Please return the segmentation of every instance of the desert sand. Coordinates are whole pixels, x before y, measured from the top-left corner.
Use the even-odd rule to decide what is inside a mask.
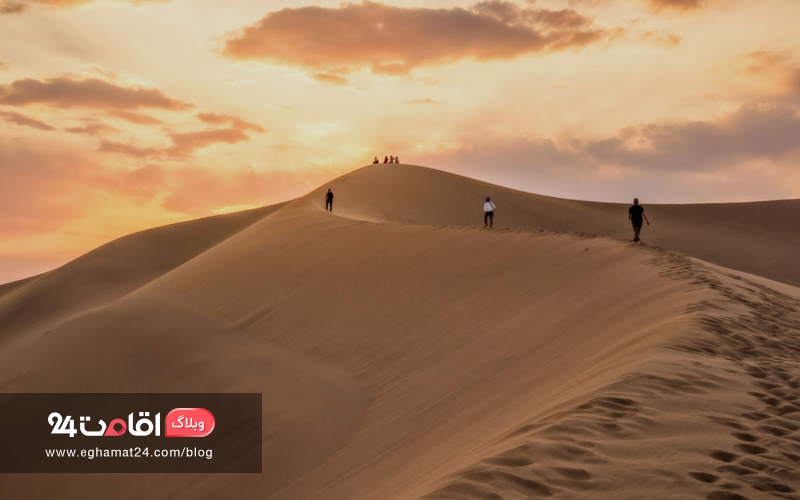
[[[377,165],[355,171],[291,202],[254,211],[199,220],[138,233],[107,244],[52,272],[0,287],[0,389],[4,392],[260,392],[264,394],[263,474],[192,475],[2,475],[2,498],[246,498],[340,500],[409,499],[698,499],[721,500],[800,498],[800,266],[800,201],[702,205],[645,205],[653,224],[642,233],[646,245],[632,244],[625,204],[604,204],[556,199],[520,192],[425,168],[405,165]],[[488,195],[498,204],[494,229],[483,229],[482,201]],[[333,214],[324,213],[323,193],[330,187],[336,195]]]

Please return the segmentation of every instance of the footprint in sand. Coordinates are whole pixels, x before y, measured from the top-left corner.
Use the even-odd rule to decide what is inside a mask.
[[[732,462],[738,458],[739,458],[739,455],[723,451],[715,451],[709,455],[716,460],[728,463]]]
[[[705,483],[713,483],[719,480],[719,477],[712,474],[705,473],[701,472],[690,472],[689,475],[692,478]]]
[[[749,500],[748,497],[743,496],[729,491],[715,491],[710,494],[705,498],[708,500]]]

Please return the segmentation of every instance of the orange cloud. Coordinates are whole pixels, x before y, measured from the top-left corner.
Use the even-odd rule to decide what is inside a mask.
[[[313,79],[323,83],[327,83],[335,85],[345,85],[350,81],[346,78],[338,75],[327,73],[318,73],[311,75]]]
[[[182,110],[192,107],[192,104],[168,98],[160,90],[137,87],[129,88],[120,86],[98,79],[73,80],[65,77],[58,77],[42,81],[33,79],[18,80],[8,85],[0,85],[0,104],[12,106],[25,106],[35,104],[41,104],[64,108],[80,107],[91,108],[124,109],[153,108],[172,110]]]
[[[148,205],[138,224],[154,225],[163,219],[176,220],[175,214],[203,216],[222,211],[251,207],[299,196],[335,176],[332,172],[319,170],[305,174],[291,172],[259,172],[250,168],[224,172],[210,172],[202,168],[149,165],[133,169],[115,166],[117,161],[105,163],[92,160],[70,145],[69,141],[59,142],[56,135],[47,135],[48,140],[11,139],[0,137],[0,239],[48,238],[71,239],[87,236],[75,233],[70,224],[86,224],[97,218],[117,216],[121,205],[135,211],[137,205]],[[43,250],[31,247],[27,253],[15,252],[1,256],[0,281],[20,278],[60,264],[78,250]],[[106,231],[105,238],[111,238],[119,234],[102,225],[89,232]],[[38,259],[40,263],[23,265],[25,259]],[[87,244],[94,245],[96,241],[93,237]]]
[[[313,7],[287,8],[267,14],[261,21],[229,36],[222,51],[229,58],[240,60],[257,60],[275,64],[307,68],[325,75],[329,82],[333,68],[339,71],[366,68],[377,74],[405,75],[416,67],[451,63],[465,58],[480,61],[512,58],[531,53],[544,53],[585,46],[614,36],[618,31],[592,28],[592,20],[568,9],[558,11],[520,7],[510,2],[498,1],[481,2],[470,9],[455,8],[443,9],[397,7],[365,1],[360,4],[345,4],[338,8]]]
[[[59,7],[69,7],[82,5],[99,2],[105,0],[27,0],[28,3],[45,5]],[[171,0],[117,0],[127,3],[139,4],[144,3],[163,3]]]
[[[781,91],[790,94],[800,94],[800,68],[789,54],[785,52],[765,51],[755,51],[747,55],[745,60],[746,62],[745,72],[755,77],[767,80]]]
[[[12,235],[53,230],[69,220],[79,217],[83,212],[81,205],[63,197],[64,188],[79,188],[84,179],[86,164],[78,157],[66,151],[58,152],[17,142],[0,142],[0,235],[7,237]]]
[[[215,144],[222,143],[232,144],[244,141],[249,141],[249,137],[240,130],[233,128],[227,128],[185,133],[174,133],[170,135],[173,145],[164,151],[171,156],[185,156],[189,155],[195,151]]]
[[[114,197],[125,197],[137,200],[149,199],[157,193],[159,180],[158,173],[147,167],[135,170],[114,169],[86,158],[66,144],[46,141],[29,142],[24,140],[11,141],[0,139],[0,238],[53,231],[69,222],[81,218],[92,211],[110,195]]]
[[[134,144],[109,141],[102,141],[97,151],[121,154],[138,158],[160,158],[165,156],[174,157],[184,157],[189,156],[197,150],[221,143],[232,144],[251,140],[242,130],[235,128],[225,128],[183,133],[174,133],[168,134],[173,144],[168,148],[146,147],[141,147]]]
[[[233,128],[244,131],[249,130],[260,133],[265,132],[265,129],[261,126],[257,124],[245,121],[240,118],[233,116],[214,113],[201,113],[196,116],[202,122],[213,125],[229,125]]]
[[[501,0],[487,0],[474,5],[470,10],[477,14],[492,17],[507,25],[514,26],[539,26],[553,28],[580,28],[591,24],[592,20],[571,9],[553,10],[529,8],[523,8],[514,3]]]
[[[163,121],[151,116],[125,110],[113,110],[108,112],[109,115],[116,117],[134,124],[153,125],[165,124]]]
[[[650,5],[657,10],[664,9],[664,8],[682,11],[686,11],[698,9],[704,6],[704,0],[649,0]]]
[[[0,118],[8,122],[41,130],[50,131],[56,130],[55,128],[41,121],[30,118],[18,113],[12,112],[0,112]]]
[[[791,59],[788,53],[769,51],[755,51],[748,54],[747,57],[750,63],[746,70],[750,73],[758,73],[764,71],[768,71],[776,69],[782,69],[787,66]]]
[[[665,47],[676,47],[681,43],[682,39],[681,37],[673,34],[666,34],[653,31],[648,31],[638,36],[638,40]]]
[[[21,0],[17,1],[9,0],[0,0],[0,14],[8,14],[19,13],[34,5],[40,5],[52,7],[73,7],[98,2],[104,0]],[[137,4],[146,3],[161,3],[171,1],[169,0],[117,0],[127,3]]]
[[[406,104],[436,104],[436,101],[432,99],[428,98],[423,98],[425,99],[418,99],[410,100],[406,101]]]
[[[96,122],[91,122],[82,127],[74,127],[64,129],[68,132],[76,134],[80,134],[90,136],[100,136],[110,132],[115,132],[119,130],[107,124]]]
[[[0,0],[0,15],[5,14],[14,14],[23,12],[26,8],[25,4],[18,2],[7,0]]]
[[[141,158],[157,156],[161,154],[162,150],[154,147],[139,147],[134,145],[111,141],[102,141],[97,151],[104,152],[115,153]]]
[[[0,137],[0,238],[51,233],[71,222],[104,211],[110,201],[143,203],[155,200],[165,211],[200,216],[231,206],[259,205],[299,196],[336,175],[321,169],[303,175],[293,172],[259,172],[251,168],[220,173],[187,166],[174,168],[151,164],[136,169],[120,168],[88,158],[65,143],[42,141],[11,140]]]

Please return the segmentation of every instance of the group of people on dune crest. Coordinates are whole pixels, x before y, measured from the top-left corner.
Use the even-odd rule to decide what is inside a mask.
[[[644,207],[639,204],[639,199],[635,198],[632,205],[628,211],[628,217],[632,225],[634,233],[634,242],[640,242],[640,235],[643,224],[646,220],[647,226],[651,225],[645,211]],[[490,197],[486,197],[484,205],[484,227],[493,227],[494,212],[496,205],[492,202]],[[334,196],[331,189],[328,189],[325,198],[325,210],[332,212],[333,202]]]
[[[384,159],[383,163],[386,164],[399,164],[399,157],[391,156],[386,156]],[[378,164],[380,163],[379,159],[376,156],[373,161],[373,164]]]

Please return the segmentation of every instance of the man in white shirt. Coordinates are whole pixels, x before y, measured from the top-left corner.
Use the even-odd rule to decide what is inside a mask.
[[[489,197],[487,197],[484,206],[485,215],[484,220],[485,226],[493,227],[493,223],[494,209],[496,208],[495,204],[491,201]]]

